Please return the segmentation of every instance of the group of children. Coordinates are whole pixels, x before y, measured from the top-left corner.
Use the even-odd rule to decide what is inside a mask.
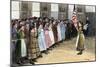
[[[42,57],[42,53],[48,54],[48,50],[50,50],[56,46],[60,44],[59,43],[65,40],[71,39],[72,37],[77,36],[77,32],[78,33],[77,42],[77,50],[81,52],[78,53],[78,55],[82,54],[82,52],[84,49],[84,35],[82,31],[82,26],[81,22],[78,23],[78,27],[76,28],[75,29],[74,24],[73,24],[71,20],[70,22],[67,20],[56,20],[52,18],[50,20],[48,17],[40,18],[42,17],[37,18],[39,17],[31,17],[33,18],[20,19],[16,19],[11,21],[11,26],[12,26],[11,30],[12,42],[11,40],[12,46],[11,44],[13,57],[12,59],[14,59],[15,63],[22,64],[26,62],[23,60],[27,60],[28,59],[31,64],[35,64],[33,63],[37,61],[35,60],[40,57]]]

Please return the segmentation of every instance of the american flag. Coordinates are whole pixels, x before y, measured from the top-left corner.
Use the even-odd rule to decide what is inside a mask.
[[[75,27],[76,29],[77,27],[77,22],[78,22],[76,9],[75,10],[75,5],[74,5],[72,18],[72,21]]]

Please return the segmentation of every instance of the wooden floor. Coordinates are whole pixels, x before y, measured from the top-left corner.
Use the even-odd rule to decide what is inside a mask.
[[[85,45],[85,49],[82,55],[77,55],[76,47],[75,42],[76,42],[76,38],[72,38],[74,39],[67,41],[63,41],[65,42],[58,44],[60,45],[54,48],[54,49],[49,51],[49,54],[43,54],[43,57],[36,60],[38,61],[34,64],[44,64],[59,63],[73,62],[88,61],[95,61],[95,37],[88,37],[87,39],[86,37]]]
[[[60,45],[56,47],[49,51],[49,54],[43,54],[43,57],[42,58],[38,58],[37,60],[38,61],[34,63],[37,65],[40,64],[38,65],[43,64],[48,64],[63,63],[69,63],[73,62],[88,61],[95,61],[95,45],[96,47],[95,41],[95,37],[87,37],[85,41],[85,49],[82,55],[77,55],[78,51],[77,53],[76,48],[75,42],[76,44],[76,38],[74,38],[68,41],[65,41],[59,44]],[[13,63],[13,67],[20,67],[18,66],[20,65],[14,64]],[[23,65],[25,66],[28,65],[26,66],[30,65],[29,66],[33,64],[27,63]],[[23,67],[23,66],[19,66],[21,67]]]

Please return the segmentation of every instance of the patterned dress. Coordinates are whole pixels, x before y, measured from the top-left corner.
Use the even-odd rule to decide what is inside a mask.
[[[33,59],[38,57],[40,55],[40,51],[38,43],[37,35],[37,31],[34,29],[35,30],[31,30],[30,37],[30,42],[28,50],[29,51],[28,54],[29,59]]]

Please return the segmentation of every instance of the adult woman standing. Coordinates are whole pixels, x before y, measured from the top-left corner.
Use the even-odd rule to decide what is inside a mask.
[[[77,29],[78,33],[76,44],[76,50],[80,52],[76,54],[81,55],[83,52],[84,48],[84,44],[85,38],[83,32],[83,26],[81,21],[79,21]]]

